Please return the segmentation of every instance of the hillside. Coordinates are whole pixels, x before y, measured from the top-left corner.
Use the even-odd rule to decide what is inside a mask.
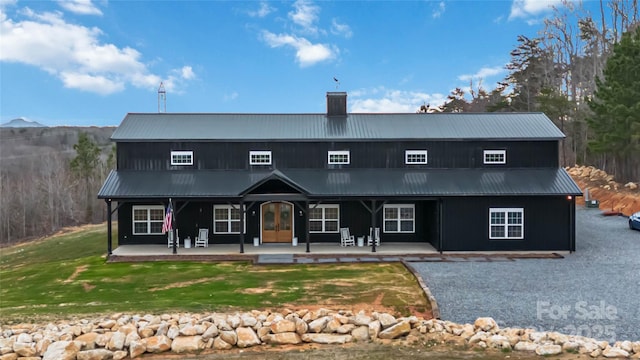
[[[624,215],[628,216],[636,212],[640,211],[640,186],[636,183],[631,182],[624,184],[616,182],[613,176],[606,173],[605,171],[597,169],[591,166],[576,166],[571,168],[567,168],[568,172],[584,192],[588,189],[590,199],[599,201],[599,208],[604,211],[609,211],[618,212]],[[585,205],[585,197],[581,197],[577,199],[577,204],[581,205]]]

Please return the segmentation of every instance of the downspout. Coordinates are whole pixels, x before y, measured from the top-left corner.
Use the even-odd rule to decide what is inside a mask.
[[[240,210],[241,214],[240,219],[240,234],[239,238],[240,242],[240,254],[244,253],[245,232],[245,222],[244,217],[245,219],[246,211],[244,205],[244,201],[240,201]]]

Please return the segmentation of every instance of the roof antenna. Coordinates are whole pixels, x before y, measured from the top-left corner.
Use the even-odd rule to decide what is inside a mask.
[[[335,77],[333,77],[333,79],[336,84],[336,89],[338,89],[340,84],[339,80]]]
[[[166,91],[162,81],[158,89],[158,113],[162,112],[166,113]]]

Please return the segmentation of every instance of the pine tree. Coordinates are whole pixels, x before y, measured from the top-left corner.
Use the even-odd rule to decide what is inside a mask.
[[[594,138],[589,142],[589,149],[594,152],[602,154],[612,163],[608,171],[614,172],[619,180],[626,181],[637,181],[640,176],[640,42],[640,26],[634,30],[623,34],[620,42],[614,45],[612,54],[607,61],[603,74],[605,79],[596,79],[597,88],[593,98],[588,104],[594,115],[587,120]]]
[[[70,163],[71,169],[75,175],[82,179],[84,183],[84,189],[86,196],[86,213],[85,211],[86,221],[90,223],[93,221],[93,200],[96,196],[92,192],[91,184],[100,163],[100,149],[95,142],[90,139],[87,133],[83,132],[79,134],[78,143],[73,146],[73,147],[77,154]]]

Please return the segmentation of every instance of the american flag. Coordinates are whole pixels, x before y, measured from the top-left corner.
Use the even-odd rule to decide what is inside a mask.
[[[172,218],[173,212],[171,204],[171,200],[166,210],[166,214],[164,218],[162,229],[163,234],[172,230]]]

